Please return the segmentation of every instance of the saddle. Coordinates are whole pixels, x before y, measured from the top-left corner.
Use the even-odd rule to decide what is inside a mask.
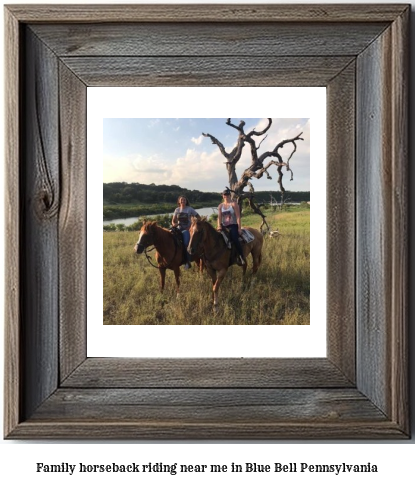
[[[238,256],[236,251],[236,247],[233,244],[230,237],[228,229],[222,229],[220,232],[227,246],[231,251],[229,265],[236,264],[241,265],[238,261]],[[242,228],[242,233],[239,237],[239,240],[242,246],[247,243],[252,242],[255,238],[253,234],[248,230],[246,228]]]
[[[242,245],[252,242],[255,238],[253,234],[247,229],[246,228],[242,228],[242,235],[239,236],[239,240]],[[232,247],[232,242],[229,235],[229,231],[226,229],[222,229],[220,232],[228,248],[231,249]]]
[[[185,264],[187,261],[187,253],[183,240],[183,235],[180,229],[176,227],[170,227],[169,230],[171,234],[172,234],[175,241],[176,246],[180,249],[182,250],[182,264]],[[191,255],[190,260],[191,261],[195,260],[194,259]]]

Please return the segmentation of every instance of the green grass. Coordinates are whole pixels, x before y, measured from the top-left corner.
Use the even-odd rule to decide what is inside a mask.
[[[251,280],[251,257],[248,258],[248,271],[244,279],[240,267],[232,265],[222,283],[219,294],[220,306],[217,313],[213,313],[211,297],[211,281],[206,271],[202,275],[194,267],[187,271],[182,268],[180,293],[177,298],[173,271],[167,270],[165,292],[159,292],[159,271],[149,265],[144,255],[135,255],[132,250],[137,238],[137,233],[122,232],[104,233],[104,324],[168,324],[172,325],[245,324],[310,324],[310,251],[309,210],[293,209],[286,212],[267,212],[267,219],[273,231],[278,229],[282,236],[273,239],[265,236],[262,263],[254,281]],[[243,225],[259,228],[261,220],[256,214],[243,217]]]

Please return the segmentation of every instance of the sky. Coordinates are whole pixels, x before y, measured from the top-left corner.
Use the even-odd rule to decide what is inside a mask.
[[[220,192],[228,185],[228,181],[224,158],[217,146],[212,144],[210,138],[203,137],[202,133],[209,133],[222,142],[228,151],[234,147],[237,141],[238,131],[226,124],[226,119],[212,118],[141,118],[103,118],[104,157],[103,178],[104,183],[117,182],[178,185],[189,190]],[[287,191],[308,191],[310,187],[310,119],[304,118],[274,118],[267,137],[262,136],[256,137],[257,145],[263,140],[258,154],[272,149],[282,140],[295,137],[302,132],[304,141],[297,141],[297,151],[289,162],[294,174],[294,180],[290,182],[290,174],[284,172],[284,186]],[[267,179],[265,174],[261,179],[252,181],[255,190],[278,190],[276,166],[270,170],[271,180]],[[267,119],[237,118],[231,120],[237,126],[242,119],[246,122],[245,129],[246,133],[255,128],[259,130],[265,127]],[[238,178],[250,164],[250,146],[246,144],[241,158],[236,167]],[[293,145],[289,144],[279,151],[285,162],[292,150]]]

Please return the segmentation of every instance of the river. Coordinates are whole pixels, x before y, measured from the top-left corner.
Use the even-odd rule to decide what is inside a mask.
[[[110,220],[104,220],[102,225],[117,224],[123,224],[126,226],[132,225],[140,218],[147,217],[151,219],[152,215],[146,215],[147,216],[133,217],[125,218]],[[216,208],[212,207],[204,207],[206,208],[195,209],[199,215],[209,217],[214,213],[217,213]],[[173,211],[169,213],[159,214],[152,214],[154,215],[173,215]]]

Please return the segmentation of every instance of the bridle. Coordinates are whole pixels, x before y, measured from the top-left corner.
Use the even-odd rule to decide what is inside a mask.
[[[153,251],[153,250],[157,248],[153,245],[154,246],[149,249],[147,248],[150,246],[145,246],[142,244],[137,242],[137,248],[142,248],[147,260],[151,266],[157,269],[168,269],[168,268],[174,260],[176,256],[177,252],[177,248],[178,248],[176,240],[173,235],[173,240],[175,248],[175,251],[171,260],[164,266],[155,265],[151,262],[152,258],[148,253]]]
[[[203,239],[204,235],[204,230],[202,227],[202,229],[197,231],[200,236],[199,238],[199,242],[197,244],[197,248],[199,247]],[[196,248],[194,252],[196,253],[196,249],[197,250]],[[192,237],[193,239],[193,236]]]
[[[208,258],[205,252],[205,248],[203,248],[201,254],[200,252],[200,256],[204,258],[206,262],[207,263],[212,262],[222,256],[227,249],[226,245],[225,247],[221,249],[215,254],[212,257]],[[201,234],[198,246],[199,247],[201,242],[202,242],[204,236],[205,230],[203,227],[201,230],[197,230],[199,231],[197,232]]]

